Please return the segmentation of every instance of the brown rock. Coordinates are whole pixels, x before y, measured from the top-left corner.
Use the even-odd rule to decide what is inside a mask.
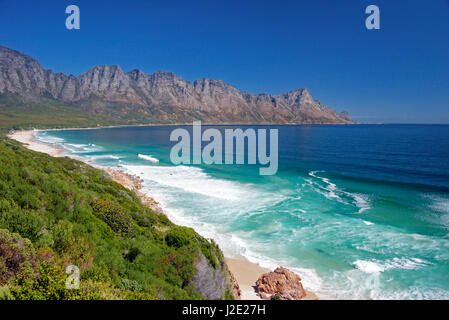
[[[299,300],[306,296],[306,293],[302,286],[300,277],[291,271],[283,267],[278,267],[273,272],[265,273],[257,280],[256,285],[259,297],[269,300],[270,299],[295,300]]]
[[[154,211],[159,214],[163,214],[163,211],[159,205],[160,204],[151,197],[140,191],[143,187],[142,184],[143,180],[138,177],[132,175],[118,170],[114,170],[109,168],[104,169],[110,176],[113,180],[122,185],[126,188],[135,192],[135,193],[141,200],[143,204],[149,207]]]
[[[233,295],[236,300],[240,300],[242,299],[241,294],[241,290],[237,281],[234,275],[229,271],[231,287],[231,290]]]

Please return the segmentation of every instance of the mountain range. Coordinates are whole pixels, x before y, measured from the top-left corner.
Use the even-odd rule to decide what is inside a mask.
[[[47,70],[33,57],[0,45],[0,98],[8,97],[7,101],[44,105],[68,106],[77,112],[115,123],[125,124],[148,123],[190,123],[194,120],[202,120],[207,123],[264,123],[295,124],[324,124],[328,123],[343,124],[354,123],[347,112],[337,113],[332,108],[322,105],[312,97],[309,91],[304,88],[277,95],[263,94],[252,94],[239,90],[223,81],[203,78],[193,82],[187,81],[171,72],[163,71],[147,74],[137,69],[125,73],[119,66],[95,66],[85,73],[78,76],[68,75]],[[0,108],[9,106],[0,103]]]

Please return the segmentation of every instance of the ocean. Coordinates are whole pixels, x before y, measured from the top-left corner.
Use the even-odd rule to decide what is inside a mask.
[[[222,131],[226,128],[259,128],[279,130],[279,170],[274,176],[260,176],[258,165],[173,165],[170,161],[170,149],[176,143],[168,141],[174,126],[128,127],[86,130],[40,131],[36,136],[41,141],[60,145],[93,164],[114,167],[142,177],[146,191],[158,201],[173,222],[191,227],[204,236],[215,239],[227,256],[241,256],[270,269],[280,265],[290,268],[301,276],[305,287],[317,293],[321,299],[449,299],[449,125],[258,125],[254,126],[212,126]]]

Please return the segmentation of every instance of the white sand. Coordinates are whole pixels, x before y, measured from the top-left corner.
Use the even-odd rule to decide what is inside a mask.
[[[52,156],[57,157],[62,157],[65,150],[64,148],[60,147],[54,145],[41,142],[36,139],[34,135],[38,130],[28,130],[26,131],[16,131],[9,134],[8,135],[9,138],[13,139],[22,143],[29,149],[39,152],[46,153]]]
[[[226,263],[228,266],[231,272],[235,277],[240,288],[241,292],[241,296],[242,300],[258,300],[262,299],[256,294],[255,288],[255,284],[258,278],[263,274],[270,271],[270,270],[261,267],[257,264],[253,263],[242,257],[236,258],[225,258]]]

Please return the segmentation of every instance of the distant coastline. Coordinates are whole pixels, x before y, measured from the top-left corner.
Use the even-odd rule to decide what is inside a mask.
[[[10,130],[13,131],[57,131],[80,130],[95,130],[111,128],[146,127],[152,127],[175,126],[190,126],[193,124],[192,123],[152,123],[134,124],[112,125],[104,125],[85,127],[71,127],[53,128],[45,129],[37,128],[30,129]],[[292,123],[276,123],[264,122],[260,123],[252,122],[254,123],[246,122],[238,123],[234,122],[230,123],[222,122],[202,122],[202,125],[207,126],[249,126],[253,125],[262,126],[322,126],[331,125],[342,126],[351,125],[349,126],[358,125],[388,125],[384,123],[322,123],[318,124]]]

